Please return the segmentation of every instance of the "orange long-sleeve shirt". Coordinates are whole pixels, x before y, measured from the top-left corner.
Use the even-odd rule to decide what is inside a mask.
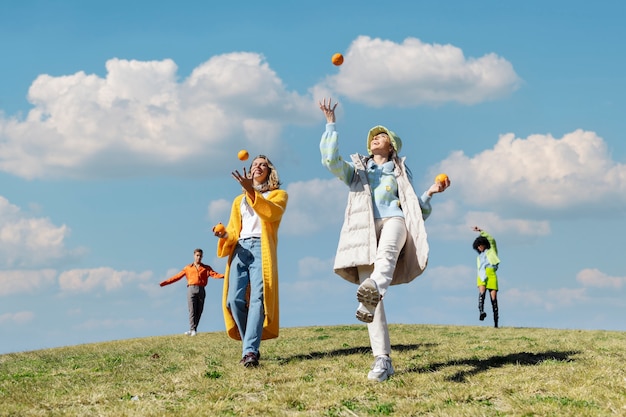
[[[200,263],[197,267],[193,263],[186,266],[177,274],[161,282],[160,286],[168,285],[177,281],[185,277],[187,278],[187,286],[196,285],[203,287],[207,285],[208,277],[211,277],[215,279],[219,279],[224,278],[224,275],[215,271],[208,265]]]

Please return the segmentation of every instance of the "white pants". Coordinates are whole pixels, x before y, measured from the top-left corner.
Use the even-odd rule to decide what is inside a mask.
[[[404,218],[398,217],[392,217],[383,219],[376,219],[375,224],[378,243],[375,261],[374,265],[362,266],[358,267],[359,279],[361,283],[370,277],[376,282],[381,296],[385,294],[392,280],[398,257],[406,241],[407,231]],[[388,327],[384,310],[383,299],[377,305],[372,323],[367,324],[373,356],[390,355],[391,349]]]

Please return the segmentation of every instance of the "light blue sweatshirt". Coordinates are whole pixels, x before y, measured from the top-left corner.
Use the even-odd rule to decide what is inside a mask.
[[[397,183],[394,173],[394,161],[389,161],[379,166],[374,163],[373,159],[369,159],[367,165],[367,176],[372,192],[374,219],[393,217],[404,217],[399,200]],[[335,123],[328,123],[321,139],[320,148],[322,159],[322,164],[334,175],[349,186],[355,174],[354,165],[350,162],[346,161],[339,155],[338,142],[338,135],[335,129]],[[432,211],[430,202],[431,197],[425,192],[418,198],[422,213],[422,217],[425,221]],[[411,182],[413,177],[407,168],[407,173]]]

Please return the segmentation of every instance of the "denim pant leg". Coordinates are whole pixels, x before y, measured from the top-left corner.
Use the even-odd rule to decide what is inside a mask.
[[[242,341],[242,354],[252,352],[258,354],[260,344],[264,318],[263,293],[263,283],[260,239],[242,239],[238,243],[231,261],[227,304],[232,314],[239,331]],[[249,305],[247,299],[248,287],[250,285],[250,294]]]
[[[250,295],[248,315],[248,325],[243,342],[243,352],[253,352],[258,355],[262,336],[262,332],[265,318],[264,305],[264,285],[261,252],[261,239],[252,239],[249,249],[253,256],[253,260],[249,266],[250,288]]]
[[[233,256],[230,267],[230,271],[228,285],[227,306],[231,313],[235,322],[242,341],[246,332],[248,311],[246,296],[249,279],[247,261],[250,257],[247,250],[237,244]]]

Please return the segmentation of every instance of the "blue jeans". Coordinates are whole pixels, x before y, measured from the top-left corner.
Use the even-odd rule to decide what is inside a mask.
[[[240,239],[235,249],[230,268],[227,304],[237,326],[242,340],[242,356],[249,352],[256,353],[258,356],[265,316],[264,312],[263,281],[261,250],[261,238],[246,238]],[[246,298],[248,286],[250,286],[250,293],[249,304]]]

